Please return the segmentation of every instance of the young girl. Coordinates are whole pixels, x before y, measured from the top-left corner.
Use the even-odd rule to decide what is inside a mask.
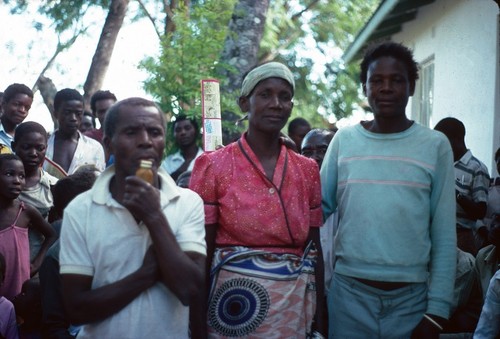
[[[47,145],[47,133],[45,129],[41,124],[32,121],[28,122],[24,122],[17,126],[12,146],[14,153],[19,156],[24,165],[25,175],[25,185],[18,199],[36,208],[47,221],[48,214],[53,205],[53,197],[51,191],[51,187],[57,182],[57,178],[53,177],[42,169],[41,166],[44,162]],[[30,255],[32,261],[39,251],[44,239],[40,233],[35,230],[29,229]]]
[[[49,247],[56,239],[56,234],[50,225],[35,208],[22,202],[18,198],[25,184],[25,174],[22,161],[17,155],[9,154],[0,154],[0,253],[6,258],[6,271],[4,284],[0,288],[0,294],[11,300],[15,296],[21,292],[22,284],[38,271],[45,254]],[[38,253],[31,263],[29,257],[28,225],[39,231],[45,238]]]
[[[16,133],[12,145],[14,153],[20,158],[23,163],[25,174],[25,185],[19,199],[31,205],[39,210],[42,216],[46,218],[50,209],[53,205],[53,199],[51,191],[51,186],[55,185],[57,179],[44,171],[41,167],[44,161],[47,145],[47,133],[43,126],[36,122],[31,121],[22,123],[16,129]]]

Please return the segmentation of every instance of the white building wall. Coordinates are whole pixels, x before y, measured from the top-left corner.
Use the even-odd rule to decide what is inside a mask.
[[[435,97],[430,127],[434,126],[441,118],[454,117],[463,122],[466,128],[466,146],[472,150],[474,155],[488,166],[491,174],[496,175],[493,157],[494,152],[500,145],[500,109],[497,102],[498,54],[498,6],[493,0],[438,0],[434,3],[420,8],[416,19],[403,25],[403,31],[393,36],[391,40],[403,43],[412,48],[417,62],[422,62],[434,56],[434,89]],[[412,108],[410,103],[407,109]]]

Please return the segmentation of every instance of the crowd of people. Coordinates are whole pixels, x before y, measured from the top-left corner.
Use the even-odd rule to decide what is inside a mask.
[[[200,131],[196,118],[179,116],[171,123],[177,151],[164,158],[166,119],[157,103],[136,97],[119,100],[109,91],[97,91],[90,99],[91,112],[85,112],[83,96],[76,89],[64,88],[54,96],[54,113],[58,126],[51,135],[37,122],[24,122],[33,101],[33,92],[23,84],[8,85],[1,100],[0,153],[0,339],[33,338],[282,338],[497,338],[500,331],[500,177],[490,180],[488,169],[465,145],[466,126],[456,118],[444,118],[432,130],[407,118],[406,107],[418,79],[418,66],[410,50],[402,44],[385,42],[370,47],[360,65],[360,81],[375,118],[336,130],[314,128],[303,117],[289,121],[294,104],[295,79],[286,65],[273,61],[258,66],[243,77],[238,104],[248,121],[247,129],[237,140],[212,152],[204,152],[199,144]],[[148,177],[145,181],[137,170],[145,164]],[[500,148],[494,153],[498,173],[500,169]],[[288,134],[281,132],[288,123]]]

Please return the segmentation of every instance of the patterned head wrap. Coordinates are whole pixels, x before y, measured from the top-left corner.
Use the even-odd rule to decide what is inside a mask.
[[[262,65],[250,71],[244,79],[242,85],[241,92],[241,96],[245,97],[249,95],[258,83],[263,80],[270,78],[279,78],[283,79],[289,83],[292,87],[293,93],[295,90],[295,84],[293,76],[289,68],[282,64],[277,62],[270,62]]]

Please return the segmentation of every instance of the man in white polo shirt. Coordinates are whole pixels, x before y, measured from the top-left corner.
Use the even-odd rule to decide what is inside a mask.
[[[104,144],[115,157],[115,163],[106,169],[98,178],[92,189],[75,198],[65,210],[62,227],[60,260],[63,294],[70,321],[75,324],[83,324],[78,338],[188,338],[189,306],[203,303],[199,292],[203,290],[206,247],[205,242],[203,202],[200,197],[192,191],[177,187],[169,175],[159,168],[165,143],[164,113],[152,102],[141,98],[130,98],[114,104],[106,114]],[[153,184],[148,183],[135,175],[141,160],[152,160]],[[193,330],[205,328],[201,324],[192,323]]]

